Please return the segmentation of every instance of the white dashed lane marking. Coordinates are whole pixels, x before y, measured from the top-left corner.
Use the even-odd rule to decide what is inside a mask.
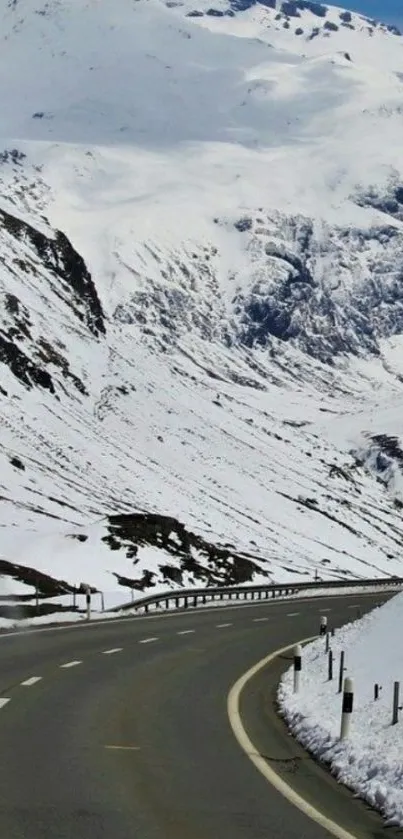
[[[123,648],[113,648],[103,651],[104,656],[105,655],[111,655],[119,652],[122,651]]]
[[[62,669],[66,669],[74,667],[81,664],[83,662],[79,660],[74,660],[76,661],[71,661],[67,663],[60,665],[61,670]]]
[[[156,637],[151,637],[139,641],[140,644],[145,644],[157,641],[159,639]]]
[[[287,617],[292,617],[297,616],[301,613],[297,612],[292,612],[294,613],[289,613],[288,612]]]
[[[356,609],[360,608],[358,604],[353,604],[355,605],[349,605],[348,608],[351,609]]]
[[[139,746],[129,745],[107,745],[106,744],[105,749],[114,750],[122,750],[139,751],[140,747]]]
[[[216,624],[216,628],[224,628],[232,626],[232,623],[225,623],[217,625]]]
[[[331,610],[331,608],[325,608],[323,609],[319,609],[318,611],[322,613],[330,612]]]
[[[268,619],[267,617],[263,617],[261,618],[257,618],[253,619],[253,622],[261,622],[268,621]]]
[[[26,680],[22,682],[21,681],[21,686],[31,686],[35,684],[41,680],[43,678],[41,677],[37,677],[33,676],[35,677],[31,677]]]
[[[0,708],[4,707],[4,706],[10,702],[10,698],[0,698]]]
[[[190,629],[188,630],[178,631],[177,634],[180,635],[186,635],[190,634],[195,633],[195,631],[194,629]]]

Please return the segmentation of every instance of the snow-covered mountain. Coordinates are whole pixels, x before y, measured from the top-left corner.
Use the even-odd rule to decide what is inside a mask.
[[[2,300],[0,315],[0,570],[27,582],[26,566],[75,586],[82,579],[108,592],[122,584],[142,589],[158,585],[265,579],[359,576],[400,574],[402,486],[403,278],[403,39],[396,30],[341,9],[306,0],[188,0],[164,3],[159,0],[9,0],[0,2],[0,285]]]

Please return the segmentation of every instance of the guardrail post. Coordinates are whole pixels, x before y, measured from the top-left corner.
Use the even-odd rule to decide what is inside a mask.
[[[302,666],[302,650],[301,645],[296,645],[293,650],[294,662],[294,669],[293,690],[294,694],[299,692],[300,686],[300,678]]]
[[[348,738],[350,729],[351,717],[353,710],[354,688],[353,681],[351,678],[347,677],[344,681],[341,722],[340,739],[343,740]]]
[[[326,633],[325,652],[327,653],[329,652],[330,646],[330,633],[328,632]]]

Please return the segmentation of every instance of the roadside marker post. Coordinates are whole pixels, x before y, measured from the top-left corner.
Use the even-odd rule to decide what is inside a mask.
[[[294,694],[298,693],[300,688],[300,681],[302,665],[302,650],[301,645],[295,646],[293,651],[294,661],[294,671],[293,690]]]
[[[400,684],[399,680],[394,682],[393,701],[392,726],[398,723],[399,711],[402,708],[399,706]]]
[[[334,680],[333,679],[333,652],[330,648],[328,655],[328,681]]]
[[[343,740],[347,739],[350,733],[351,717],[353,711],[354,697],[354,687],[352,678],[347,677],[344,681],[342,707],[341,726],[340,735],[340,739]]]
[[[375,683],[374,686],[374,701],[377,701],[379,698],[379,693],[382,688],[382,686],[377,683]]]
[[[338,693],[341,693],[343,689],[343,675],[345,670],[344,661],[345,655],[344,651],[341,651],[340,656],[339,676]]]
[[[91,619],[91,588],[87,584],[86,589],[86,602],[87,616],[87,620],[90,621]]]

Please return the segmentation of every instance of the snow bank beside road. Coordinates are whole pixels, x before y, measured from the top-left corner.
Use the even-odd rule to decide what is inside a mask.
[[[280,709],[293,733],[306,748],[327,764],[337,778],[382,812],[389,824],[403,825],[403,716],[396,726],[392,726],[393,682],[403,680],[403,644],[401,640],[401,628],[403,621],[403,594],[399,594],[384,605],[358,620],[337,631],[332,643],[335,662],[333,681],[329,681],[324,639],[318,639],[304,649],[300,693],[294,696],[292,670],[288,670],[281,682],[278,695]],[[350,736],[347,741],[340,742],[341,696],[338,692],[338,669],[340,653],[343,649],[345,653],[346,674],[354,680],[354,707]],[[374,683],[382,685],[379,701],[374,701]]]

